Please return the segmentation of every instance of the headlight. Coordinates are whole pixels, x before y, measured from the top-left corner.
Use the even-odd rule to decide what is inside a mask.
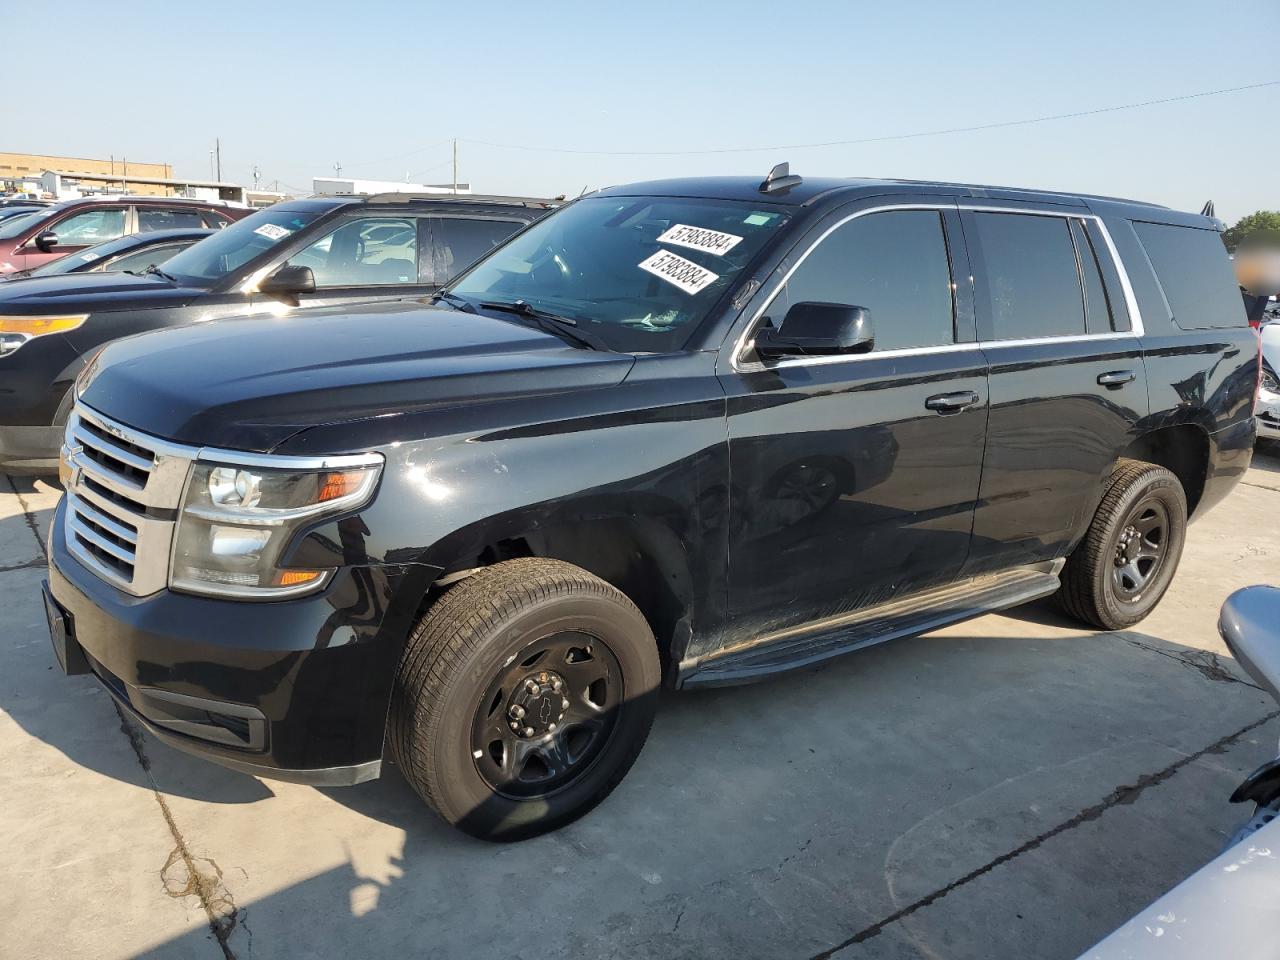
[[[76,329],[84,323],[88,315],[36,316],[0,316],[0,358],[13,353],[28,341],[36,337],[65,332]]]
[[[305,469],[197,461],[189,478],[177,530],[170,573],[170,587],[178,591],[215,596],[269,599],[306,593],[323,587],[333,570],[281,568],[281,556],[300,528],[323,517],[363,507],[371,499],[383,464],[382,456],[375,455],[330,458],[320,468],[309,466]]]

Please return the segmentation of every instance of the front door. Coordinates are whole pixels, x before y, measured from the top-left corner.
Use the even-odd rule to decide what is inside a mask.
[[[969,272],[958,216],[950,200],[889,207],[881,197],[840,211],[811,232],[779,270],[780,286],[766,289],[754,325],[781,324],[791,304],[811,301],[862,306],[869,310],[876,338],[871,353],[833,357],[795,357],[760,363],[744,340],[721,378],[727,397],[731,489],[729,567],[731,628],[738,640],[848,612],[955,578],[966,561],[980,476],[987,411],[986,362],[975,342]]]

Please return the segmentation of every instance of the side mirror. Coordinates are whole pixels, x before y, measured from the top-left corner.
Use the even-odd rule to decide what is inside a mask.
[[[801,302],[792,306],[784,317],[781,328],[763,327],[755,337],[755,351],[762,360],[790,356],[855,354],[869,352],[874,344],[874,332],[869,310],[862,306],[816,302]]]
[[[58,244],[58,238],[56,233],[50,230],[45,230],[36,235],[33,241],[36,247],[43,252],[48,253]]]
[[[258,292],[277,298],[293,306],[298,306],[297,295],[314,293],[316,289],[314,274],[310,267],[286,264],[258,282]]]

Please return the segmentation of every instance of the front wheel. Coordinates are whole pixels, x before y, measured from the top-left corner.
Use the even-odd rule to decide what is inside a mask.
[[[1180,482],[1168,469],[1146,462],[1122,459],[1111,476],[1108,488],[1084,538],[1067,559],[1057,600],[1070,616],[1107,630],[1125,629],[1147,616],[1163,596],[1174,576],[1184,544],[1187,521],[1186,497]]]
[[[524,558],[496,564],[454,586],[435,603],[412,632],[397,673],[388,735],[394,758],[413,787],[444,820],[479,838],[501,841],[524,839],[557,828],[586,813],[613,790],[637,758],[652,724],[661,674],[655,639],[644,617],[622,592],[576,566],[555,560]]]

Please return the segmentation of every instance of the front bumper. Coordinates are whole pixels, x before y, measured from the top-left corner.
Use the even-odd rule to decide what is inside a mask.
[[[320,785],[347,785],[379,776],[385,725],[396,664],[417,603],[399,608],[394,599],[405,575],[401,567],[344,568],[322,594],[289,601],[252,603],[188,596],[163,590],[145,597],[131,597],[98,578],[69,553],[64,542],[65,500],[58,505],[50,538],[49,590],[65,622],[67,663],[82,663],[133,717],[166,743],[233,769],[263,777]]]

